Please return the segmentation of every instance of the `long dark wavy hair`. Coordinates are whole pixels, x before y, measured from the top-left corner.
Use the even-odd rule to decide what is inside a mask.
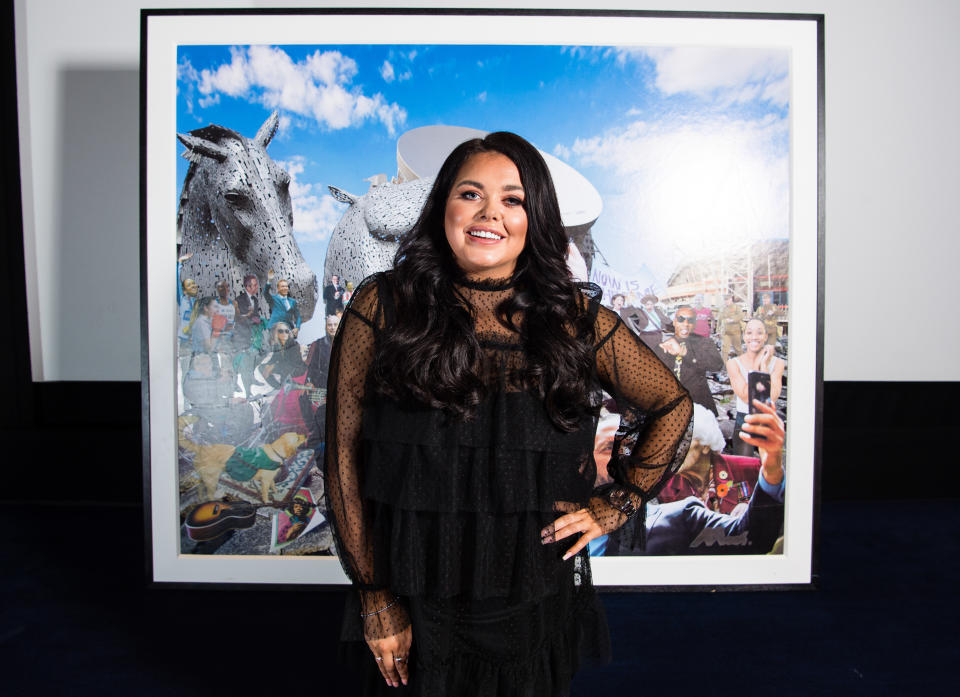
[[[579,286],[572,280],[566,262],[568,243],[549,169],[537,149],[521,137],[507,132],[494,132],[481,139],[468,140],[454,149],[441,167],[417,223],[403,239],[396,254],[392,275],[397,321],[380,342],[375,361],[375,382],[379,392],[397,399],[413,398],[466,419],[485,394],[481,376],[482,352],[469,306],[456,284],[464,278],[447,241],[444,224],[446,202],[459,171],[469,158],[480,153],[501,153],[517,166],[523,188],[527,227],[526,244],[517,261],[513,279],[515,292],[496,308],[501,324],[519,333],[527,361],[522,375],[514,376],[523,387],[536,390],[543,399],[552,422],[563,431],[575,431],[583,415],[595,410],[586,387],[592,373],[592,323],[581,309]]]

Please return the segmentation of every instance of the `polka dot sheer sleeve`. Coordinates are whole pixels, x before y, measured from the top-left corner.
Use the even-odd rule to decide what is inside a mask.
[[[598,489],[587,508],[606,533],[622,526],[631,510],[643,517],[645,503],[653,498],[665,482],[681,466],[690,442],[693,409],[690,397],[669,369],[613,312],[601,307],[596,320],[598,343],[596,354],[596,368],[601,387],[613,397],[621,418],[607,471],[615,483]]]
[[[361,432],[365,394],[375,351],[375,334],[381,321],[376,283],[368,282],[358,288],[344,313],[332,348],[329,367],[324,468],[326,502],[333,529],[338,556],[357,593],[359,604],[354,610],[362,621],[363,635],[368,639],[378,639],[399,633],[410,624],[406,608],[389,590],[389,551],[382,548],[384,543],[375,533],[370,511],[362,495],[363,479]]]

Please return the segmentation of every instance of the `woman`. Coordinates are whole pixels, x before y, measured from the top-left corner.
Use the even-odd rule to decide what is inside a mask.
[[[774,346],[767,344],[767,332],[763,319],[753,318],[746,323],[743,336],[745,351],[739,356],[727,360],[726,367],[732,388],[736,397],[737,413],[733,438],[733,452],[738,455],[752,456],[754,452],[753,446],[741,440],[740,433],[746,416],[749,411],[748,404],[748,373],[755,371],[767,373],[771,375],[771,386],[770,403],[775,405],[781,391],[785,363],[774,355]]]
[[[614,294],[611,299],[611,308],[616,314],[620,315],[626,302],[626,297],[622,294]]]
[[[179,324],[178,341],[178,351],[181,357],[189,356],[188,347],[190,343],[190,336],[189,336],[191,321],[194,316],[193,309],[197,300],[199,288],[195,280],[191,278],[181,279],[182,266],[185,261],[192,257],[192,252],[178,257],[177,266],[177,293]]]
[[[230,296],[230,283],[226,280],[220,280],[216,285],[216,293],[213,320],[213,336],[218,350],[225,353],[233,353],[229,350],[232,341],[237,311],[236,303]]]
[[[205,296],[195,303],[190,322],[184,333],[190,337],[192,355],[212,352],[213,346],[212,323],[214,312],[214,298],[210,296]]]
[[[272,293],[275,271],[269,268],[264,292],[270,307],[270,315],[268,323],[268,329],[272,328],[279,322],[286,322],[291,329],[292,335],[295,339],[301,325],[300,312],[296,300],[289,295],[289,282],[285,279],[280,279],[276,284],[276,293]]]
[[[596,287],[575,285],[565,265],[567,241],[549,171],[536,149],[514,134],[496,133],[458,145],[442,166],[419,219],[398,248],[393,271],[369,278],[359,286],[343,316],[332,350],[329,371],[325,459],[326,506],[334,526],[338,554],[356,590],[345,617],[345,639],[366,640],[365,656],[353,652],[367,676],[366,694],[398,694],[384,687],[405,685],[416,695],[548,696],[565,694],[581,658],[603,658],[606,628],[590,582],[587,542],[618,527],[655,492],[671,465],[681,462],[692,403],[672,374],[609,309],[601,308]],[[623,417],[623,430],[608,468],[615,484],[595,491],[593,447],[602,388],[614,395]]]
[[[348,304],[353,295],[354,289],[354,284],[348,280],[345,284],[346,289],[342,295],[342,300],[345,307]]]
[[[293,337],[292,328],[286,322],[280,321],[275,324],[271,330],[270,335],[271,352],[259,366],[260,375],[273,389],[279,389],[287,377],[299,377],[305,374],[307,367],[302,358],[301,347]]]

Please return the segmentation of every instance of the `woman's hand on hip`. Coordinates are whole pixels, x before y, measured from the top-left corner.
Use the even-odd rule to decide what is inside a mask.
[[[579,538],[565,553],[563,559],[567,560],[585,548],[590,541],[606,533],[587,508],[582,508],[565,514],[556,519],[553,524],[549,525],[541,530],[542,544],[549,544],[579,533]]]

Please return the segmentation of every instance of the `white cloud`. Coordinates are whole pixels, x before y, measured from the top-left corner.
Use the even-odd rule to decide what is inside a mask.
[[[177,78],[178,82],[196,82],[199,76],[199,75],[189,59],[183,58],[177,66]]]
[[[585,57],[587,55],[588,51],[587,47],[581,46],[568,46],[561,46],[561,54],[565,54],[577,59]]]
[[[384,62],[380,69],[380,74],[384,81],[388,83],[392,82],[395,78],[395,73],[394,69],[392,65],[388,60],[384,60]]]
[[[297,156],[288,161],[278,161],[277,164],[288,172],[291,178],[290,187],[294,221],[293,232],[298,242],[313,242],[327,240],[348,206],[337,201],[329,194],[316,195],[316,191],[323,190],[321,185],[301,182],[298,177],[305,171],[305,161],[303,157]]]
[[[247,77],[248,69],[248,63],[245,51],[231,47],[231,63],[223,64],[213,71],[204,68],[200,74],[198,89],[203,95],[209,95],[215,91],[225,93],[231,96],[240,96],[249,88],[250,84]]]
[[[481,102],[485,102],[487,98],[488,94],[485,90],[477,95],[477,100]]]
[[[732,119],[721,115],[651,122],[640,120],[595,137],[578,139],[569,147],[579,166],[597,168],[604,183],[604,211],[596,230],[613,230],[632,243],[633,257],[624,257],[625,265],[640,258],[665,276],[681,260],[705,256],[756,239],[787,237],[789,232],[789,154],[786,144],[787,120],[769,117],[757,120]],[[602,235],[597,240],[604,247]]]
[[[785,88],[789,65],[787,52],[762,49],[703,47],[685,47],[659,48],[617,48],[617,58],[622,64],[629,60],[651,59],[656,67],[655,86],[665,94],[689,93],[718,96],[727,103],[750,101],[760,99],[779,105],[786,104],[789,94]]]
[[[406,111],[396,103],[388,103],[381,94],[365,95],[360,87],[350,86],[359,68],[354,60],[338,51],[318,51],[295,63],[286,52],[276,47],[252,46],[247,48],[231,48],[231,61],[211,70],[205,69],[196,77],[197,89],[207,104],[215,103],[220,94],[256,100],[272,109],[276,108],[313,119],[321,126],[335,130],[357,125],[369,118],[381,122],[392,136],[406,120]]]
[[[569,161],[571,157],[572,153],[570,148],[563,144],[557,144],[553,150],[553,154],[562,160]]]
[[[297,240],[302,242],[319,241],[327,240],[348,207],[337,201],[330,194],[324,194],[318,197],[314,195],[305,195],[296,200],[294,206],[294,233]]]
[[[181,90],[188,115],[189,114],[199,121],[200,119],[194,112],[195,84],[200,76],[188,58],[184,58],[177,64],[177,94],[181,96]]]

